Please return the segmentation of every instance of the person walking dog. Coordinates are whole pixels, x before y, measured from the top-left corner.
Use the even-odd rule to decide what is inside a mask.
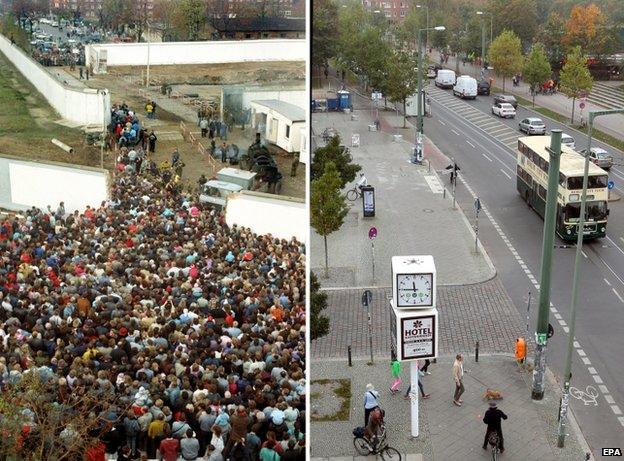
[[[461,354],[457,354],[453,366],[453,376],[455,383],[455,390],[453,399],[453,403],[457,406],[461,406],[462,404],[461,396],[464,392],[463,377],[464,372],[463,369],[463,357]]]

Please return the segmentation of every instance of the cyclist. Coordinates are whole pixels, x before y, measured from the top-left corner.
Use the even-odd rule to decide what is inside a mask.
[[[497,408],[497,402],[489,401],[489,408],[484,415],[483,422],[488,425],[484,440],[483,449],[487,449],[489,437],[492,432],[496,432],[498,435],[498,448],[500,449],[501,455],[504,451],[504,446],[501,422],[502,419],[507,420],[507,415]]]
[[[383,410],[377,405],[370,413],[368,423],[365,429],[365,437],[370,443],[375,452],[377,448],[382,434],[383,424]]]

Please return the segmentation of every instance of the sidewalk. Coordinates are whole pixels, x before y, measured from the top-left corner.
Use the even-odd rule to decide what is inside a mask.
[[[388,112],[379,112],[382,132],[368,132],[368,125],[374,123],[369,110],[355,110],[356,120],[351,120],[351,114],[339,113],[314,114],[312,124],[315,133],[320,133],[327,127],[337,128],[345,145],[351,146],[352,134],[360,134],[360,147],[350,147],[354,162],[360,164],[369,184],[375,186],[376,216],[372,218],[363,218],[361,199],[351,203],[351,208],[342,227],[327,237],[330,269],[330,278],[324,278],[324,240],[312,230],[312,267],[324,288],[335,287],[390,286],[390,255],[431,254],[436,258],[439,285],[458,285],[476,283],[491,279],[495,274],[494,267],[481,247],[479,253],[475,253],[471,225],[459,208],[453,209],[449,191],[444,198],[444,187],[434,170],[429,171],[427,166],[417,166],[409,163],[412,146],[414,131],[408,123],[408,129],[396,128],[402,125],[402,117]],[[378,236],[375,240],[375,280],[372,276],[373,259],[371,242],[368,238],[368,230],[374,226],[378,229]],[[395,142],[392,137],[398,130],[403,136],[403,140]],[[428,140],[425,149],[432,147]]]
[[[367,383],[372,383],[380,393],[380,402],[386,413],[389,445],[400,451],[403,460],[446,461],[470,461],[491,459],[491,451],[481,449],[486,428],[481,419],[489,404],[482,398],[486,386],[502,392],[504,398],[499,403],[499,407],[510,418],[503,422],[505,452],[501,459],[509,461],[544,460],[580,461],[585,459],[584,454],[588,450],[574,419],[569,417],[568,434],[564,449],[556,448],[556,435],[559,393],[552,374],[548,373],[544,400],[535,403],[530,399],[531,372],[519,371],[511,355],[480,356],[478,364],[473,357],[465,356],[465,368],[463,406],[459,408],[452,404],[453,383],[451,372],[453,357],[443,357],[429,367],[432,374],[423,378],[424,390],[432,396],[426,400],[419,399],[419,438],[410,438],[410,405],[403,398],[409,379],[409,365],[403,364],[401,393],[393,396],[388,389],[391,380],[390,375],[389,357],[378,358],[373,366],[368,366],[365,361],[356,361],[353,367],[348,367],[345,361],[312,361],[313,376],[310,390],[311,406],[310,436],[312,460],[352,460],[357,456],[353,444],[352,429],[363,424],[362,398]],[[323,392],[328,383],[314,383],[320,379],[329,380],[345,379],[348,384],[350,397],[348,419],[337,421],[315,421],[318,416],[331,415],[339,397]],[[371,456],[361,459],[375,459]]]
[[[572,100],[560,92],[553,95],[536,95],[535,100],[536,107],[540,106],[558,113],[568,118],[568,123],[571,116],[572,104]],[[594,124],[595,128],[624,141],[624,114],[614,114],[597,118]],[[519,83],[519,86],[514,87],[510,77],[505,82],[505,92],[510,93],[528,100],[532,100],[529,85],[523,81]],[[464,65],[460,62],[459,66],[460,74],[465,75],[470,75],[480,80],[481,72],[480,67],[470,63]],[[587,101],[583,110],[586,119],[588,111],[593,110],[605,110],[605,108]],[[456,58],[451,56],[445,66],[452,70],[456,69]],[[495,87],[502,88],[502,77],[493,74]],[[575,111],[575,124],[580,123],[580,110],[577,99]],[[434,50],[430,57],[434,63],[439,63],[439,53]]]

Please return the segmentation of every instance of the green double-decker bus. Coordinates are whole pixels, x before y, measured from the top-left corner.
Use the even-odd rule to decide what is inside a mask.
[[[548,176],[550,136],[536,136],[518,138],[517,169],[517,190],[529,206],[544,218]],[[567,146],[562,146],[557,201],[556,233],[565,241],[576,241],[582,193],[584,162],[584,157]],[[606,233],[608,210],[608,173],[591,162],[589,168],[585,225],[583,231],[584,239],[591,239],[605,237]]]

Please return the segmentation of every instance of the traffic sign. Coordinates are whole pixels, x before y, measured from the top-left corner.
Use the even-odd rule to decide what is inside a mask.
[[[376,227],[372,227],[369,229],[368,236],[370,240],[374,240],[376,237],[378,232],[377,231]]]
[[[585,107],[585,102],[581,101],[579,105],[580,109],[584,109]]]
[[[362,306],[365,307],[369,307],[370,304],[372,300],[372,292],[369,290],[365,290],[362,294]]]
[[[610,190],[614,188],[615,186],[615,184],[613,180],[609,180],[608,183],[608,189]]]

